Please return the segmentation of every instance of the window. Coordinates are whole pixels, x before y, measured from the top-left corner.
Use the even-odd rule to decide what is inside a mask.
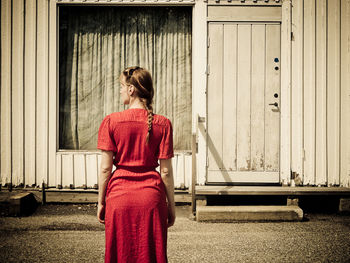
[[[155,92],[153,108],[155,113],[164,115],[172,121],[174,133],[174,150],[190,150],[191,144],[191,114],[192,110],[191,71],[191,31],[192,11],[191,7],[102,7],[60,6],[59,81],[59,149],[74,150],[96,150],[98,128],[104,116],[113,112],[120,111],[124,109],[119,97],[119,76],[124,67],[138,65],[149,70],[153,77]]]

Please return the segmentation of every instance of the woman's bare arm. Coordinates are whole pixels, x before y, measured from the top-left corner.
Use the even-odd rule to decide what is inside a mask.
[[[111,151],[102,151],[101,165],[100,167],[99,178],[99,182],[98,203],[98,207],[97,214],[98,220],[102,223],[104,223],[104,210],[105,200],[106,188],[111,176],[111,173],[113,165],[113,157],[114,153]]]
[[[161,177],[166,189],[166,194],[168,202],[168,210],[169,214],[168,219],[168,227],[172,226],[174,224],[175,218],[175,210],[174,189],[174,182],[172,166],[171,159],[161,159],[160,162],[160,171]]]

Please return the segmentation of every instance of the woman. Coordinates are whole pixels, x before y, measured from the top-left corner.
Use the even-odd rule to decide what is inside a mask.
[[[147,70],[139,67],[129,67],[123,71],[120,77],[121,88],[120,92],[123,103],[129,105],[129,109],[107,115],[102,122],[98,134],[98,144],[97,148],[102,150],[102,158],[99,179],[99,189],[97,217],[99,221],[105,225],[105,235],[106,241],[105,262],[167,262],[167,228],[174,224],[175,218],[174,185],[171,162],[173,155],[173,149],[172,126],[170,120],[161,115],[153,114],[152,103],[154,92],[151,75]],[[155,169],[158,165],[160,159],[160,174]],[[117,169],[111,174],[113,162]]]

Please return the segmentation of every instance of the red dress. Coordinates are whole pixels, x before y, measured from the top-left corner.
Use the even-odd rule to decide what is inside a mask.
[[[98,149],[114,151],[114,164],[117,168],[112,174],[106,190],[105,223],[105,262],[124,262],[129,263],[136,262],[141,263],[152,262],[167,262],[167,218],[166,189],[160,175],[155,169],[158,165],[158,159],[168,159],[174,156],[173,149],[172,126],[170,120],[160,115],[154,115],[150,137],[148,146],[145,142],[148,128],[147,121],[147,111],[143,109],[130,109],[120,112],[116,112],[106,116],[102,122],[98,134]]]

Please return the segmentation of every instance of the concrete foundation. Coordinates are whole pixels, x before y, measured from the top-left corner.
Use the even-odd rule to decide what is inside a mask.
[[[342,213],[350,213],[350,198],[340,198],[339,203],[339,212]]]
[[[7,193],[4,193],[0,199],[0,214],[3,216],[24,216],[32,214],[36,209],[38,205],[38,204],[33,194],[28,192],[24,192],[18,193],[11,192]]]

